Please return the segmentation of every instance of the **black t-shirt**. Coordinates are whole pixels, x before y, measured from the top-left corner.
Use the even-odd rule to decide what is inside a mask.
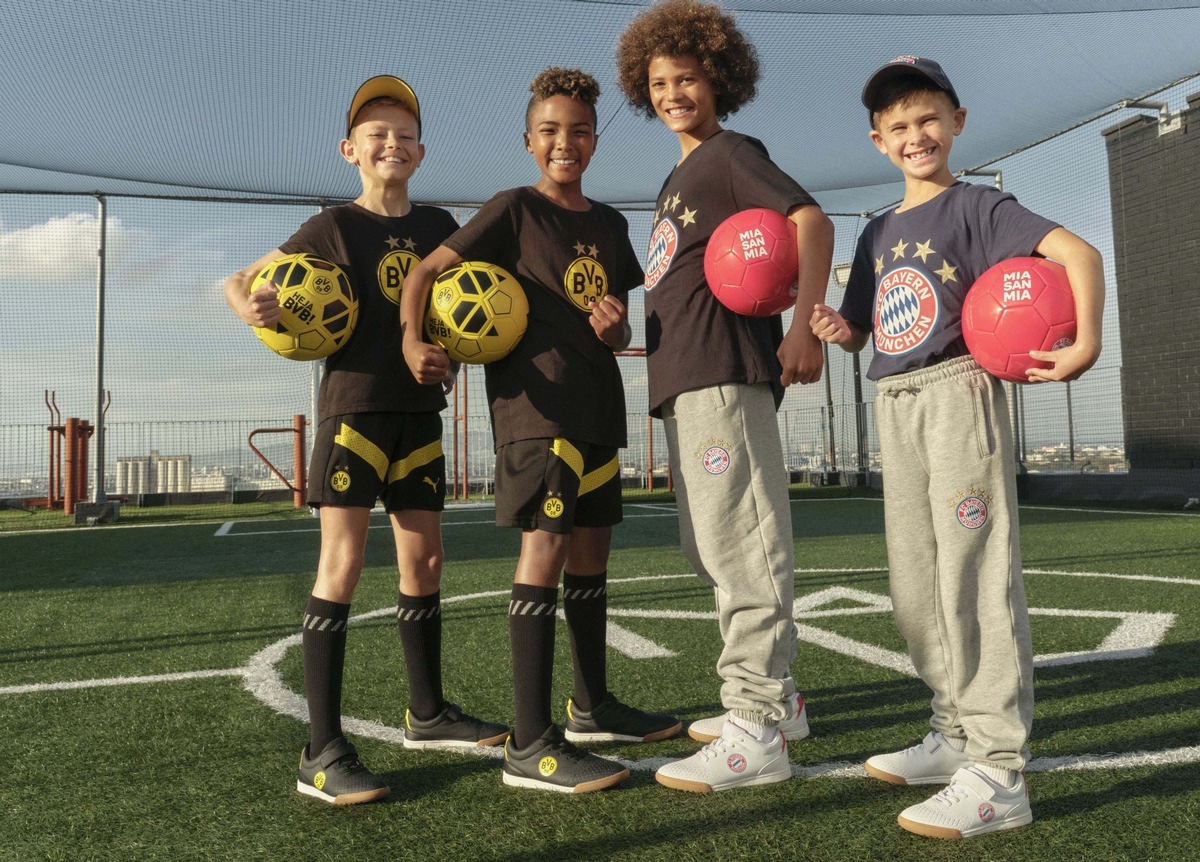
[[[336,415],[361,412],[437,412],[447,407],[442,385],[418,385],[403,358],[398,302],[403,279],[411,267],[440,244],[459,227],[451,214],[440,208],[417,205],[404,217],[379,216],[354,203],[326,209],[306,221],[280,248],[284,253],[307,252],[330,260],[345,269],[359,299],[359,313],[353,334],[341,349],[327,358],[319,392],[318,411],[320,420]]]
[[[707,286],[703,266],[705,247],[714,230],[728,217],[747,208],[768,208],[784,214],[796,206],[816,203],[799,184],[773,163],[761,141],[730,131],[721,131],[706,140],[669,174],[660,191],[648,253],[645,305],[650,414],[660,416],[663,402],[681,392],[724,383],[772,383],[777,404],[782,400],[781,369],[776,353],[783,336],[781,317],[757,318],[739,315],[722,306]]]
[[[902,212],[890,211],[870,221],[859,239],[840,313],[863,331],[872,331],[874,351],[867,375],[872,380],[922,368],[951,357],[967,355],[961,324],[963,302],[970,286],[989,267],[1011,257],[1031,255],[1037,244],[1058,225],[1022,207],[1012,195],[988,186],[959,182],[919,206]]]
[[[592,209],[580,213],[556,205],[529,186],[502,191],[485,204],[470,221],[444,243],[465,260],[479,260],[498,265],[516,277],[525,290],[530,310],[526,333],[512,354],[484,367],[496,447],[526,439],[561,437],[594,444],[621,447],[627,445],[624,389],[615,356],[591,328],[588,302],[609,294],[625,303],[629,289],[641,283],[644,274],[629,241],[627,220],[612,207],[589,200]]]

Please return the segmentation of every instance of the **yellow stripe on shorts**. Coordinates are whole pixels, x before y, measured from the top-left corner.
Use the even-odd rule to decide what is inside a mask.
[[[386,453],[372,442],[343,422],[340,432],[334,437],[334,442],[366,461],[377,473],[382,482],[388,471],[388,459]]]
[[[555,438],[550,451],[568,465],[580,480],[578,495],[582,496],[602,486],[613,478],[619,470],[619,459],[615,457],[605,464],[590,473],[584,474],[584,458],[577,448],[563,438]]]
[[[386,479],[389,484],[404,478],[412,471],[430,463],[443,455],[442,442],[438,439],[414,451],[408,456],[391,464],[387,471]]]

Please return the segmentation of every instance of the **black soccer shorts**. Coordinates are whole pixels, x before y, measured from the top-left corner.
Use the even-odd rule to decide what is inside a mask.
[[[379,412],[338,415],[321,421],[314,443],[309,474],[307,501],[310,506],[330,505],[371,509],[381,499],[387,512],[407,510],[443,511],[445,495],[445,459],[442,447],[442,422],[440,414],[434,412],[412,413]]]
[[[574,526],[591,527],[611,527],[622,520],[621,486],[617,447],[569,442],[563,438],[542,438],[515,442],[501,447],[497,453],[495,493],[497,525],[541,530],[558,534],[569,534]]]

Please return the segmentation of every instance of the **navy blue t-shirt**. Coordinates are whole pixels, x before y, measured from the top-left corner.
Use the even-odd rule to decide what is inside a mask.
[[[860,329],[872,332],[874,352],[867,374],[872,381],[921,368],[968,353],[962,336],[961,315],[966,292],[979,275],[996,263],[1012,257],[1032,255],[1035,247],[1057,224],[1022,207],[1012,195],[987,186],[958,182],[927,202],[904,212],[890,211],[872,220],[860,236],[840,314]]]

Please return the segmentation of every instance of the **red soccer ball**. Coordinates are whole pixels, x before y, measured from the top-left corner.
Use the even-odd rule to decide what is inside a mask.
[[[733,312],[748,316],[765,317],[777,314],[794,305],[797,292],[798,259],[796,225],[780,213],[769,209],[755,208],[738,212],[721,223],[709,239],[704,256],[704,270],[707,283],[719,301]]]
[[[1015,257],[996,264],[980,275],[967,293],[962,312],[962,329],[967,348],[983,368],[1000,379],[1015,382],[1027,382],[1027,369],[1049,367],[1048,363],[1035,360],[1028,356],[1030,350],[1053,350],[1072,344],[1076,336],[1076,324],[1074,299],[1064,266],[1056,262],[1039,257]]]

